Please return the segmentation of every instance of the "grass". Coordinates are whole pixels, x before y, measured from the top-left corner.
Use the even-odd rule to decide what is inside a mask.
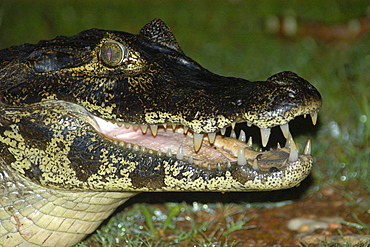
[[[273,0],[251,1],[194,1],[1,1],[0,6],[0,48],[28,42],[34,43],[41,39],[49,39],[59,35],[72,35],[82,30],[94,27],[127,31],[137,33],[141,27],[155,17],[161,18],[171,26],[181,46],[186,53],[205,67],[218,74],[241,77],[253,80],[263,80],[274,73],[284,70],[293,70],[319,88],[323,98],[323,107],[320,113],[318,127],[302,136],[296,135],[297,142],[304,143],[308,136],[313,142],[313,154],[316,159],[315,166],[313,170],[314,186],[320,187],[326,184],[337,186],[344,186],[355,182],[370,192],[370,35],[349,43],[324,43],[308,38],[300,38],[293,40],[282,40],[264,30],[264,22],[269,15],[294,15],[303,20],[315,20],[328,23],[343,22],[363,16],[368,5],[368,1],[278,1]],[[204,204],[196,209],[194,205],[168,203],[160,210],[149,205],[135,205],[123,215],[113,217],[90,238],[104,246],[120,245],[131,246],[163,246],[169,240],[163,241],[165,235],[172,237],[171,243],[189,243],[199,246],[232,246],[237,244],[228,238],[228,234],[244,227],[249,218],[234,219],[224,215],[223,220],[227,227],[221,230],[216,227],[211,235],[205,235],[203,230],[214,227],[216,219],[212,220],[213,207],[222,207],[218,204]],[[198,210],[205,210],[211,219],[200,224],[192,220]],[[365,228],[369,225],[354,217],[354,221],[343,223]],[[177,224],[182,221],[188,221],[192,227],[179,232]],[[297,128],[291,132],[300,133],[305,130]],[[89,246],[83,242],[77,246]]]

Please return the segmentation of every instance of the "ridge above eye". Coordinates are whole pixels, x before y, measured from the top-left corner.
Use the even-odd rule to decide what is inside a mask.
[[[114,41],[108,41],[104,43],[100,49],[99,56],[100,61],[105,65],[111,67],[119,66],[126,59],[127,55],[127,50],[121,43]]]

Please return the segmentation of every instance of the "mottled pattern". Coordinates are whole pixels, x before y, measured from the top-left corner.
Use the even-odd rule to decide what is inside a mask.
[[[300,155],[289,132],[288,122],[300,115],[311,115],[314,123],[321,105],[321,96],[312,85],[292,72],[281,72],[263,81],[256,82],[213,74],[185,55],[177,43],[170,29],[160,20],[156,19],[144,26],[138,35],[115,31],[92,29],[71,37],[58,37],[53,40],[13,47],[0,51],[0,240],[0,246],[71,246],[93,231],[119,205],[140,191],[248,191],[286,189],[297,185],[310,173],[313,159],[310,154],[311,144],[307,143],[305,150]],[[255,151],[244,134],[240,131],[239,140],[233,130],[230,137],[224,137],[225,127],[232,126],[241,121],[261,128],[263,146],[268,143],[271,127],[280,125],[287,140],[287,146],[266,152]]]

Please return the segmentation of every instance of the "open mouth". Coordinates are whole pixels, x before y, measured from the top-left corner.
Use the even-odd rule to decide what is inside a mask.
[[[114,144],[124,148],[130,149],[136,152],[148,153],[160,156],[165,156],[188,162],[206,168],[214,168],[227,167],[233,164],[244,165],[250,165],[253,169],[258,170],[271,171],[296,162],[300,159],[307,160],[311,152],[311,142],[307,140],[303,153],[299,155],[299,151],[290,133],[288,123],[280,126],[283,134],[286,140],[286,144],[283,148],[278,144],[276,149],[267,151],[258,151],[252,148],[252,138],[246,139],[246,130],[241,130],[238,137],[234,130],[235,124],[231,125],[232,130],[229,137],[225,136],[226,128],[221,129],[218,133],[209,133],[201,134],[195,133],[185,126],[177,124],[151,125],[142,125],[123,123],[113,123],[93,115],[95,121],[94,128],[110,139]],[[260,128],[262,144],[264,147],[268,143],[271,130],[270,128]],[[316,125],[317,113],[310,113],[313,125]]]

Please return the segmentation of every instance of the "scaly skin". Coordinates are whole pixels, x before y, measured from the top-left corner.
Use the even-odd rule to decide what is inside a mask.
[[[170,30],[162,21],[157,19],[146,25],[138,35],[115,31],[88,30],[72,37],[60,37],[34,45],[27,44],[0,51],[0,197],[0,246],[71,246],[93,231],[118,206],[129,198],[142,191],[248,191],[285,189],[298,185],[309,173],[312,166],[309,142],[300,156],[287,127],[289,121],[300,115],[311,114],[314,120],[321,106],[321,96],[313,86],[292,72],[281,72],[264,81],[252,82],[243,79],[219,76],[206,70],[183,53]],[[241,122],[256,125],[262,129],[263,144],[268,141],[270,127],[281,125],[288,140],[286,147],[266,152],[255,151],[246,142],[246,138],[240,133],[240,140],[223,136],[223,128]],[[221,130],[221,135],[214,135]]]

